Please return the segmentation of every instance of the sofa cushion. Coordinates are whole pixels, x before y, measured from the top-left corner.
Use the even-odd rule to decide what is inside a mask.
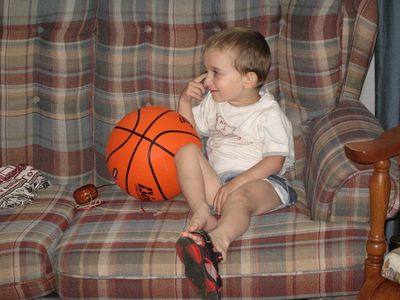
[[[98,196],[104,203],[94,209],[79,212],[70,228],[66,231],[57,247],[54,269],[57,274],[57,289],[60,296],[67,298],[163,298],[179,298],[196,297],[184,276],[184,267],[176,256],[175,245],[180,233],[189,221],[190,211],[184,200],[180,196],[171,201],[157,202],[139,202],[116,188],[103,189]],[[363,277],[363,263],[365,256],[365,241],[368,224],[339,222],[335,223],[313,222],[305,205],[304,189],[298,180],[294,184],[299,196],[299,200],[294,207],[282,209],[269,214],[254,217],[248,231],[231,245],[226,263],[221,264],[221,273],[224,285],[223,297],[279,297],[294,296],[315,297],[348,293],[354,293],[360,288]]]
[[[31,165],[45,173],[53,184],[81,184],[90,180],[94,166],[93,161],[92,100],[94,65],[94,29],[96,25],[96,9],[98,1],[90,0],[88,1],[31,1],[23,3],[11,2],[4,3],[0,12],[2,42],[0,46],[3,61],[0,65],[1,77],[1,114],[0,157],[1,165],[15,165],[22,162]]]
[[[17,299],[34,298],[48,294],[55,289],[55,278],[52,266],[54,252],[57,243],[63,232],[73,220],[74,208],[71,193],[68,189],[51,186],[47,189],[39,192],[32,204],[12,209],[0,209],[0,294],[2,299]]]

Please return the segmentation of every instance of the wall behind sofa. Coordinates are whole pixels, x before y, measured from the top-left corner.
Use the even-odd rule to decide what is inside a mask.
[[[365,81],[361,94],[360,99],[375,116],[375,60],[373,56]]]

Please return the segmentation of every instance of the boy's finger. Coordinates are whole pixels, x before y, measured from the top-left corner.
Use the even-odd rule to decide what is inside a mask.
[[[204,89],[200,89],[201,88],[197,89],[194,89],[191,94],[191,97],[197,100],[202,100],[202,98],[204,94]]]
[[[208,73],[204,73],[200,75],[193,80],[195,82],[200,83],[206,78],[207,74]]]

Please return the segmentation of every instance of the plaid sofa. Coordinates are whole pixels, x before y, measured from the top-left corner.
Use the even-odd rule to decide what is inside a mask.
[[[272,50],[272,66],[266,87],[273,93],[293,124],[296,156],[296,170],[287,175],[298,193],[296,206],[253,218],[249,230],[231,245],[228,262],[221,265],[224,298],[242,298],[283,299],[332,297],[356,294],[362,284],[369,211],[368,181],[372,171],[371,167],[352,164],[345,157],[343,146],[347,142],[375,137],[382,132],[381,126],[358,99],[373,52],[377,26],[377,9],[375,0],[262,0],[258,1],[224,0],[121,0],[15,1],[7,0],[0,3],[1,24],[0,63],[0,165],[30,164],[47,176],[53,185],[39,193],[31,205],[0,211],[0,294],[3,300],[37,298],[56,291],[62,299],[112,299],[175,299],[196,297],[184,277],[184,269],[175,252],[175,242],[190,218],[190,210],[181,196],[160,203],[142,202],[128,195],[115,186],[106,186],[98,191],[103,204],[95,209],[80,211],[74,209],[73,190],[84,184],[93,183],[97,186],[112,183],[106,168],[105,151],[108,137],[115,124],[128,112],[147,105],[160,105],[176,110],[179,93],[187,82],[205,69],[201,63],[202,44],[212,33],[233,25],[252,26],[264,34]],[[399,207],[398,174],[392,171],[392,193],[387,218],[396,217]]]

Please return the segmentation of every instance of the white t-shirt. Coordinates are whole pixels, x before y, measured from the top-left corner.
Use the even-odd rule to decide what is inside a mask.
[[[280,155],[286,157],[283,167],[277,175],[283,175],[287,169],[292,167],[294,163],[294,150],[291,124],[272,95],[267,91],[263,91],[260,95],[261,97],[259,101],[253,104],[246,106],[234,106],[226,102],[218,103],[213,100],[211,93],[207,94],[200,104],[192,108],[198,134],[209,137],[207,143],[207,153],[210,164],[218,174],[228,171],[245,171],[257,163],[263,158],[267,156]]]

